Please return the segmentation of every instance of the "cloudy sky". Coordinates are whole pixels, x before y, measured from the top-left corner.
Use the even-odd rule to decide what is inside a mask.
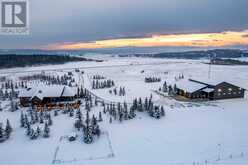
[[[0,36],[0,48],[31,48],[54,49],[73,49],[96,48],[116,47],[135,46],[139,47],[162,46],[217,46],[248,45],[248,0],[64,0],[29,0],[30,10],[30,35],[24,36]]]

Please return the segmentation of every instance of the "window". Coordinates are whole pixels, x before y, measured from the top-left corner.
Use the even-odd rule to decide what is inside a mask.
[[[232,91],[232,88],[227,89],[230,91]]]
[[[219,87],[218,92],[222,92],[222,89],[220,88]]]

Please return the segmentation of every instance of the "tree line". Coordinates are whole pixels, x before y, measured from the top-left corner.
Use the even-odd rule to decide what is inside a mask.
[[[82,57],[78,57],[66,55],[47,55],[39,54],[41,55],[36,54],[32,55],[25,55],[11,54],[8,54],[4,55],[0,55],[0,69],[4,68],[21,67],[32,66],[36,65],[53,64],[63,64],[67,62],[84,61],[94,61],[91,59],[84,58]]]

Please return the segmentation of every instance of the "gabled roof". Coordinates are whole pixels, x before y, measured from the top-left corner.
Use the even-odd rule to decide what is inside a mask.
[[[192,93],[197,91],[206,87],[206,85],[198,83],[188,80],[182,80],[176,83],[177,88],[185,91],[188,92]]]
[[[182,80],[176,83],[177,88],[185,91],[191,93],[195,92],[199,90],[201,90],[205,92],[209,93],[213,91],[214,91],[214,87],[218,85],[223,83],[227,83],[238,87],[238,86],[233,84],[226,81],[221,81],[209,79],[204,81],[192,79],[187,79],[189,80]]]
[[[20,91],[19,96],[20,97],[31,97],[36,90],[35,88],[28,88],[24,90],[22,90]]]
[[[65,86],[62,93],[62,97],[71,97],[76,95],[77,93],[77,89],[76,88],[72,88],[67,86]]]
[[[75,96],[77,92],[76,90],[71,88],[71,87],[59,85],[54,85],[50,86],[46,85],[39,85],[41,86],[37,86],[23,90],[20,92],[19,97],[27,97],[32,99],[32,98],[36,97],[40,99],[41,100],[43,100],[43,98],[52,97],[73,97]]]
[[[38,86],[36,89],[35,93],[32,93],[34,94],[30,97],[33,98],[35,96],[36,96],[42,100],[43,98],[48,97],[60,97],[62,94],[64,87],[65,86],[57,85],[50,86],[44,85],[46,86]]]
[[[209,87],[214,87],[218,85],[223,83],[227,83],[237,87],[240,87],[244,89],[246,88],[243,88],[239,83],[232,80],[220,80],[222,81],[215,79],[203,79],[197,80],[199,79],[195,80],[197,79],[188,79],[191,81],[196,82],[198,83],[207,85]]]

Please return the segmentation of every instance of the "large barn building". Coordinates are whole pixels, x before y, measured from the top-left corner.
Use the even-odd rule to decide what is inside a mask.
[[[43,105],[54,104],[64,102],[70,102],[74,101],[77,95],[77,89],[72,88],[67,86],[57,85],[48,86],[46,85],[40,85],[42,86],[37,86],[25,89],[20,92],[19,95],[20,102],[22,106],[39,105]]]
[[[237,86],[227,82],[213,81],[201,81],[190,79],[188,80],[183,80],[176,83],[176,92],[177,94],[185,97],[191,99],[205,99],[214,100],[223,99],[240,98],[244,98],[245,90],[244,88]]]

